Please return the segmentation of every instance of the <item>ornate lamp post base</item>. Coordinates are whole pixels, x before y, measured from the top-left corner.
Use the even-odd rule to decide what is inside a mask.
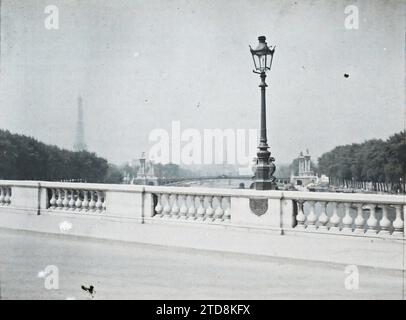
[[[269,181],[256,181],[255,184],[255,190],[276,190],[277,188],[276,184],[272,181],[268,180]]]
[[[256,190],[276,190],[277,188],[276,179],[273,175],[276,168],[273,162],[274,158],[270,156],[270,152],[266,150],[268,147],[261,147],[266,149],[264,150],[260,150],[257,155],[258,157],[255,174],[254,186]]]
[[[255,180],[254,185],[256,190],[275,190],[277,189],[277,185],[274,177],[269,179],[262,179],[255,177]],[[269,168],[262,167],[258,167],[257,165],[257,172],[261,172],[264,168],[266,172],[267,170],[268,172]]]

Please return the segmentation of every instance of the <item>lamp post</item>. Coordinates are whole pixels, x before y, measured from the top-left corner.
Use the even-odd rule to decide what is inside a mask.
[[[271,69],[272,62],[275,49],[275,46],[271,47],[268,47],[265,36],[258,37],[259,43],[255,49],[250,48],[254,63],[254,68],[253,72],[259,74],[261,81],[259,86],[261,89],[261,119],[260,138],[257,155],[257,159],[254,185],[256,190],[273,190],[277,188],[275,180],[276,180],[273,174],[276,168],[273,162],[275,159],[271,155],[267,141],[266,114],[266,89],[267,85],[265,82],[266,76],[266,72]]]

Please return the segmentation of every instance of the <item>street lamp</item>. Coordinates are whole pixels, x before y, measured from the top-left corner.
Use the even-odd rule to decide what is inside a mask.
[[[266,72],[271,69],[272,62],[275,49],[275,46],[271,47],[268,47],[265,36],[258,37],[259,43],[255,49],[250,48],[250,49],[254,63],[254,73],[260,74],[261,82],[259,86],[261,89],[261,117],[260,140],[258,148],[256,168],[254,185],[256,190],[272,190],[276,189],[276,180],[273,174],[276,168],[274,164],[274,159],[269,151],[268,152],[269,147],[267,143],[266,114],[266,105],[265,92],[267,85],[265,82],[266,76]]]

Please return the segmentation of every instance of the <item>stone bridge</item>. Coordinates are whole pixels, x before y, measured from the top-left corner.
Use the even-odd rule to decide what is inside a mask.
[[[219,274],[229,275],[235,273],[234,287],[242,290],[251,284],[261,288],[258,292],[248,290],[230,296],[238,298],[261,298],[255,294],[262,293],[264,297],[277,298],[284,286],[291,286],[281,297],[304,297],[294,289],[310,285],[313,296],[336,298],[347,293],[350,297],[358,294],[342,291],[346,267],[355,266],[361,270],[364,281],[365,297],[378,297],[380,292],[385,292],[385,297],[403,298],[405,255],[404,213],[406,209],[406,197],[393,195],[321,193],[315,192],[269,191],[183,187],[121,185],[26,181],[0,181],[0,245],[1,261],[0,286],[3,298],[24,293],[13,287],[14,279],[27,277],[31,259],[40,265],[52,265],[55,259],[65,266],[71,280],[66,283],[67,288],[75,277],[75,269],[80,270],[80,261],[75,258],[76,251],[81,257],[86,250],[96,250],[83,265],[105,259],[106,267],[116,264],[112,259],[133,265],[131,257],[141,262],[135,268],[139,273],[139,281],[151,281],[146,274],[150,268],[163,271],[156,276],[174,289],[166,291],[156,282],[142,291],[131,291],[128,297],[153,297],[152,286],[157,288],[155,297],[170,297],[177,285],[177,275],[171,282],[162,276],[176,273],[176,268],[193,283],[198,283],[201,276],[209,281],[205,291],[198,291],[188,296],[210,298],[210,291],[217,298],[227,298],[227,288],[231,289],[234,285],[224,283],[224,292],[215,285]],[[334,283],[337,289],[319,288],[317,283],[303,278],[311,273],[311,264],[321,280]],[[168,257],[162,251],[178,254],[183,264],[166,264]],[[274,289],[262,286],[264,278],[276,274],[286,282],[274,278]],[[101,275],[93,269],[93,276],[101,281],[108,279],[107,270]],[[198,265],[207,259],[212,262],[211,268],[205,269]],[[180,280],[176,298],[185,297],[179,291],[186,283]],[[164,249],[158,249],[149,255],[150,245],[157,245]],[[238,275],[251,278],[238,284]],[[249,266],[249,277],[246,268],[249,259],[256,262]],[[190,278],[184,273],[190,262]],[[285,265],[287,272],[281,270],[280,265]],[[143,254],[137,254],[136,245]],[[341,271],[333,276],[332,270]],[[124,255],[129,246],[129,256]],[[110,297],[106,290],[103,297]],[[115,256],[122,251],[120,258]]]

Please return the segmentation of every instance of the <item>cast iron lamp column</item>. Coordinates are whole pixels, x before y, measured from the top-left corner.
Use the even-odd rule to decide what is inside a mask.
[[[267,85],[265,81],[266,77],[266,71],[271,69],[271,66],[275,47],[269,48],[267,45],[265,36],[258,37],[259,43],[256,49],[250,49],[254,62],[255,71],[253,72],[260,74],[261,82],[259,86],[261,89],[261,116],[260,139],[257,155],[257,159],[254,185],[256,190],[275,190],[277,187],[273,174],[276,168],[274,164],[274,159],[269,151],[269,147],[267,143],[266,112],[266,89]]]

